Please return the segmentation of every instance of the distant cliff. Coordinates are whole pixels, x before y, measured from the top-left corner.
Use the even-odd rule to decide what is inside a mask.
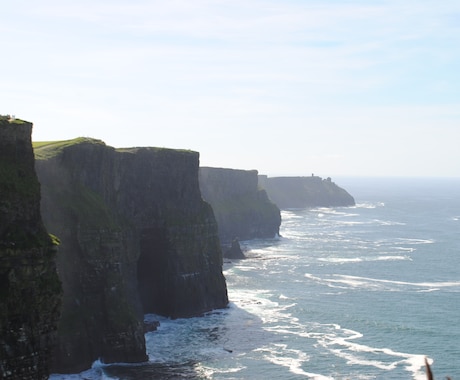
[[[269,197],[276,205],[282,209],[291,208],[326,207],[351,206],[355,204],[354,198],[345,190],[334,183],[330,178],[324,179],[318,176],[304,177],[275,177],[259,176],[259,185],[266,190]]]
[[[271,238],[278,234],[281,221],[280,211],[276,205],[269,200],[265,191],[258,188],[258,174],[256,170],[241,170],[218,168],[200,167],[200,186],[203,198],[211,204],[218,223],[219,235],[223,243],[229,243],[235,238],[242,240],[257,238]]]
[[[115,149],[97,140],[79,138],[75,140],[36,144],[37,169],[43,192],[42,213],[46,227],[61,239],[60,253],[57,263],[64,290],[62,317],[59,324],[58,345],[54,355],[53,371],[68,373],[88,368],[94,360],[100,358],[105,362],[137,362],[146,360],[142,321],[142,314],[152,312],[172,317],[185,317],[198,315],[211,309],[225,307],[228,302],[225,281],[222,272],[222,257],[216,222],[210,206],[201,199],[198,181],[199,156],[196,152],[151,148]]]
[[[32,123],[0,117],[0,379],[47,380],[49,373],[49,356],[55,335],[59,313],[61,289],[54,261],[56,250],[42,222],[40,211],[40,187],[35,171],[31,139]]]

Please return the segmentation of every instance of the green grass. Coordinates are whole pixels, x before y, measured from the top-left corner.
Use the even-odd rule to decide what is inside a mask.
[[[56,156],[66,148],[71,146],[80,144],[85,143],[89,143],[97,145],[105,145],[103,141],[90,138],[82,137],[71,139],[72,140],[51,141],[33,142],[32,145],[34,150],[35,158],[39,160],[45,160]]]
[[[50,233],[48,234],[51,240],[52,245],[57,246],[59,246],[61,243],[60,239],[56,236]]]
[[[20,119],[11,119],[9,115],[0,115],[0,124],[8,123],[11,124],[22,124],[29,123],[25,121]]]
[[[32,144],[34,150],[35,158],[39,160],[45,160],[56,156],[66,148],[75,145],[86,143],[105,145],[103,141],[91,138],[83,137],[79,137],[71,140],[51,141],[34,141]],[[166,152],[171,151],[196,154],[196,152],[192,150],[182,149],[176,149],[160,147],[131,147],[129,148],[116,148],[116,151],[122,153],[136,153],[140,149],[148,148],[149,150],[157,152]]]
[[[172,151],[173,152],[192,153],[196,153],[198,152],[192,150],[186,149],[178,149],[162,147],[156,147],[147,146],[143,147],[139,147],[121,148],[116,148],[116,151],[122,153],[135,153],[140,149],[149,149],[150,151],[159,152],[168,152]]]

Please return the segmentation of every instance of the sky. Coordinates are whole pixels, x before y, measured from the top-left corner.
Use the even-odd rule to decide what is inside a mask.
[[[421,176],[460,177],[460,2],[456,0],[243,0],[40,0],[16,0],[2,3],[2,20],[0,24],[0,114],[8,114],[33,122],[33,141],[70,139],[81,136],[97,138],[114,147],[151,146],[200,151],[200,165],[207,166],[256,170],[270,176],[300,175],[339,176]]]

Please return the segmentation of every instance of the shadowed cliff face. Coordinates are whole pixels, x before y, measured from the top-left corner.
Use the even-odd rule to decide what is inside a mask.
[[[146,360],[142,321],[143,312],[153,312],[173,317],[195,316],[215,308],[225,307],[228,302],[216,223],[209,205],[202,201],[198,185],[198,154],[194,152],[149,148],[139,148],[116,150],[96,140],[80,140],[37,148],[37,170],[43,189],[42,212],[46,226],[62,239],[58,267],[64,290],[64,304],[59,329],[59,346],[55,353],[54,371],[59,372],[75,372],[89,367],[93,361],[99,358],[106,362],[137,362]]]
[[[216,223],[211,207],[202,200],[198,182],[199,155],[193,152],[143,148],[117,154],[127,168],[125,176],[121,179],[117,206],[121,213],[135,225],[140,234],[139,286],[145,312],[153,312],[173,317],[185,317],[197,315],[215,308],[224,307],[228,304],[225,282],[222,273],[222,256]],[[138,200],[134,208],[132,204],[133,199]]]
[[[259,176],[259,180],[260,186],[266,190],[269,197],[276,205],[282,209],[291,208],[320,207],[354,206],[355,202],[352,196],[345,190],[336,185],[330,178],[324,179],[316,176],[306,177],[275,177]]]
[[[242,240],[258,238],[272,238],[278,234],[281,221],[280,211],[276,205],[269,200],[265,191],[258,188],[258,175],[256,170],[251,171],[219,168],[200,167],[200,185],[203,198],[210,203],[213,209],[218,223],[219,233],[222,242],[229,243],[235,238]]]
[[[18,121],[13,122],[3,119],[0,123],[0,379],[47,379],[49,374],[49,355],[54,340],[59,312],[61,289],[54,261],[56,251],[42,222],[40,214],[40,187],[35,173],[31,137],[32,124]]]

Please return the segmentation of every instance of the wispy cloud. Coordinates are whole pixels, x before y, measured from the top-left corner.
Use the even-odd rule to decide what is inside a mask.
[[[59,126],[48,114],[53,106],[62,118],[68,120],[68,138],[84,124],[85,115],[90,115],[91,129],[113,144],[124,144],[123,127],[130,122],[135,123],[139,143],[145,143],[153,133],[143,120],[148,120],[156,128],[164,127],[150,144],[182,146],[213,153],[209,160],[225,160],[228,164],[234,157],[217,156],[209,142],[226,128],[239,132],[236,136],[225,132],[226,145],[247,144],[239,137],[244,133],[246,141],[258,141],[263,136],[263,145],[273,150],[281,142],[301,151],[303,146],[296,141],[309,140],[309,149],[335,149],[341,158],[360,154],[357,141],[350,138],[368,130],[377,135],[388,135],[388,128],[409,137],[415,128],[446,128],[447,145],[457,133],[451,127],[460,121],[457,110],[460,102],[460,53],[457,48],[460,43],[460,2],[410,1],[383,0],[378,2],[350,1],[207,0],[133,1],[84,0],[77,2],[65,0],[18,0],[4,5],[2,11],[9,16],[0,25],[0,46],[11,59],[2,59],[0,74],[0,103],[6,107],[5,112],[18,114],[20,109],[40,126],[35,133],[49,140]],[[325,155],[318,151],[306,156],[297,152],[293,160],[301,161]],[[345,140],[355,148],[351,154],[341,147]],[[422,132],[419,136],[420,145],[430,141]],[[362,138],[363,144],[373,145],[372,138]],[[271,161],[260,152],[261,164]],[[401,143],[386,141],[402,151]],[[193,128],[196,133],[184,132],[184,128]],[[240,161],[255,159],[249,154]],[[368,155],[370,147],[361,150]]]

